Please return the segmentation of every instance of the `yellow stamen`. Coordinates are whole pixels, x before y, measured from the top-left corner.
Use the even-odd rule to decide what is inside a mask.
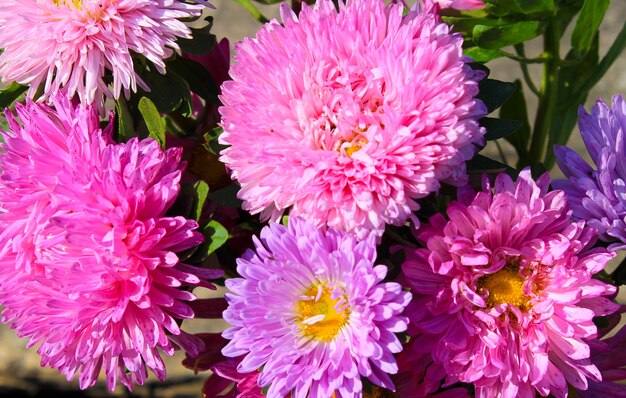
[[[72,5],[77,9],[82,9],[83,4],[82,0],[53,0],[54,3],[57,7],[61,5]]]
[[[487,304],[490,308],[505,303],[516,306],[523,311],[527,310],[530,306],[530,299],[523,291],[524,280],[520,275],[518,266],[508,264],[503,268],[493,274],[485,275],[478,280],[478,286],[487,290],[489,294],[486,300]]]
[[[332,290],[323,284],[319,283],[313,285],[306,290],[303,294],[306,298],[297,301],[295,305],[296,321],[300,328],[304,336],[315,338],[324,342],[331,342],[343,326],[347,324],[350,313],[350,309],[347,305],[343,306],[338,305],[340,301],[345,301],[345,297],[334,299],[331,295]]]

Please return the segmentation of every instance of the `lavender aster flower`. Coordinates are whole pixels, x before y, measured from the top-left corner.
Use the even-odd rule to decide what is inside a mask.
[[[555,154],[558,165],[568,179],[553,181],[553,186],[566,192],[569,204],[573,211],[573,218],[587,220],[588,225],[596,229],[601,240],[612,243],[609,248],[616,250],[626,248],[626,144],[625,140],[626,126],[626,103],[621,95],[613,96],[612,108],[599,98],[589,115],[581,105],[579,112],[579,129],[583,140],[591,159],[596,165],[595,170],[572,149],[562,146],[555,146]]]
[[[393,353],[401,352],[402,346],[395,333],[404,331],[407,326],[406,319],[400,315],[411,298],[398,283],[381,283],[387,271],[383,265],[374,265],[376,254],[374,236],[358,243],[352,236],[330,229],[324,232],[303,219],[290,218],[289,227],[274,223],[264,228],[259,239],[255,239],[256,252],[249,250],[238,262],[238,271],[243,278],[227,279],[229,308],[224,312],[224,319],[233,326],[224,332],[223,337],[231,340],[222,352],[229,357],[245,356],[238,367],[239,372],[254,372],[263,366],[257,382],[262,387],[270,386],[266,395],[271,398],[283,398],[290,392],[294,398],[315,397],[319,398],[360,397],[362,393],[361,375],[382,387],[394,389],[389,375],[397,372],[398,368]]]

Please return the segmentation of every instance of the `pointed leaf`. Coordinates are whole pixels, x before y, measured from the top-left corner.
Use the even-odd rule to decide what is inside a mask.
[[[479,93],[477,97],[479,99],[484,103],[490,113],[504,104],[509,97],[515,92],[516,88],[515,83],[501,81],[493,79],[484,79],[479,84]]]
[[[574,49],[578,50],[581,54],[585,54],[591,48],[595,34],[596,35],[605,14],[610,4],[610,0],[585,0],[581,9],[571,36],[571,44]]]
[[[209,187],[207,183],[202,180],[198,180],[193,186],[195,193],[194,203],[190,217],[199,222],[209,191]]]
[[[145,97],[142,97],[139,102],[139,109],[143,117],[150,136],[158,141],[162,148],[165,149],[166,140],[165,135],[166,131],[165,127],[165,123],[154,103]]]
[[[486,140],[491,141],[507,137],[513,133],[522,126],[522,122],[517,120],[497,118],[484,117],[479,120],[481,126],[485,127],[487,131],[485,138]]]
[[[489,49],[497,49],[529,40],[538,36],[542,33],[543,27],[539,21],[521,21],[519,22],[497,26],[477,25],[472,29],[473,40],[478,46]]]

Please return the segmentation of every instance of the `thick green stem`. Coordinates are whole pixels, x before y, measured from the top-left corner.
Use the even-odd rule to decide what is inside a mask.
[[[547,27],[544,36],[544,50],[545,54],[549,59],[544,65],[541,90],[531,143],[529,154],[529,163],[532,165],[544,161],[548,139],[553,120],[558,98],[558,94],[560,53],[560,44],[561,32],[557,21],[552,21]]]

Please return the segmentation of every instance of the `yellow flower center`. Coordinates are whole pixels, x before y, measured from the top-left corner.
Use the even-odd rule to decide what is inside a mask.
[[[494,273],[481,277],[478,281],[478,286],[487,290],[490,293],[486,300],[488,306],[491,308],[498,305],[506,303],[510,305],[515,305],[523,311],[530,307],[529,298],[523,291],[524,281],[519,272],[519,267],[514,265],[508,265]]]
[[[83,0],[53,0],[54,4],[58,7],[62,5],[68,6],[72,6],[77,9],[82,9],[83,4]]]
[[[346,155],[349,156],[358,151],[364,146],[367,144],[367,140],[364,138],[357,138],[350,142],[350,146],[348,146],[345,150]]]
[[[296,321],[305,337],[312,337],[325,342],[331,342],[340,330],[348,321],[350,315],[350,311],[345,296],[334,299],[331,294],[332,290],[322,283],[312,285],[302,295],[307,297],[297,301],[295,305]]]

